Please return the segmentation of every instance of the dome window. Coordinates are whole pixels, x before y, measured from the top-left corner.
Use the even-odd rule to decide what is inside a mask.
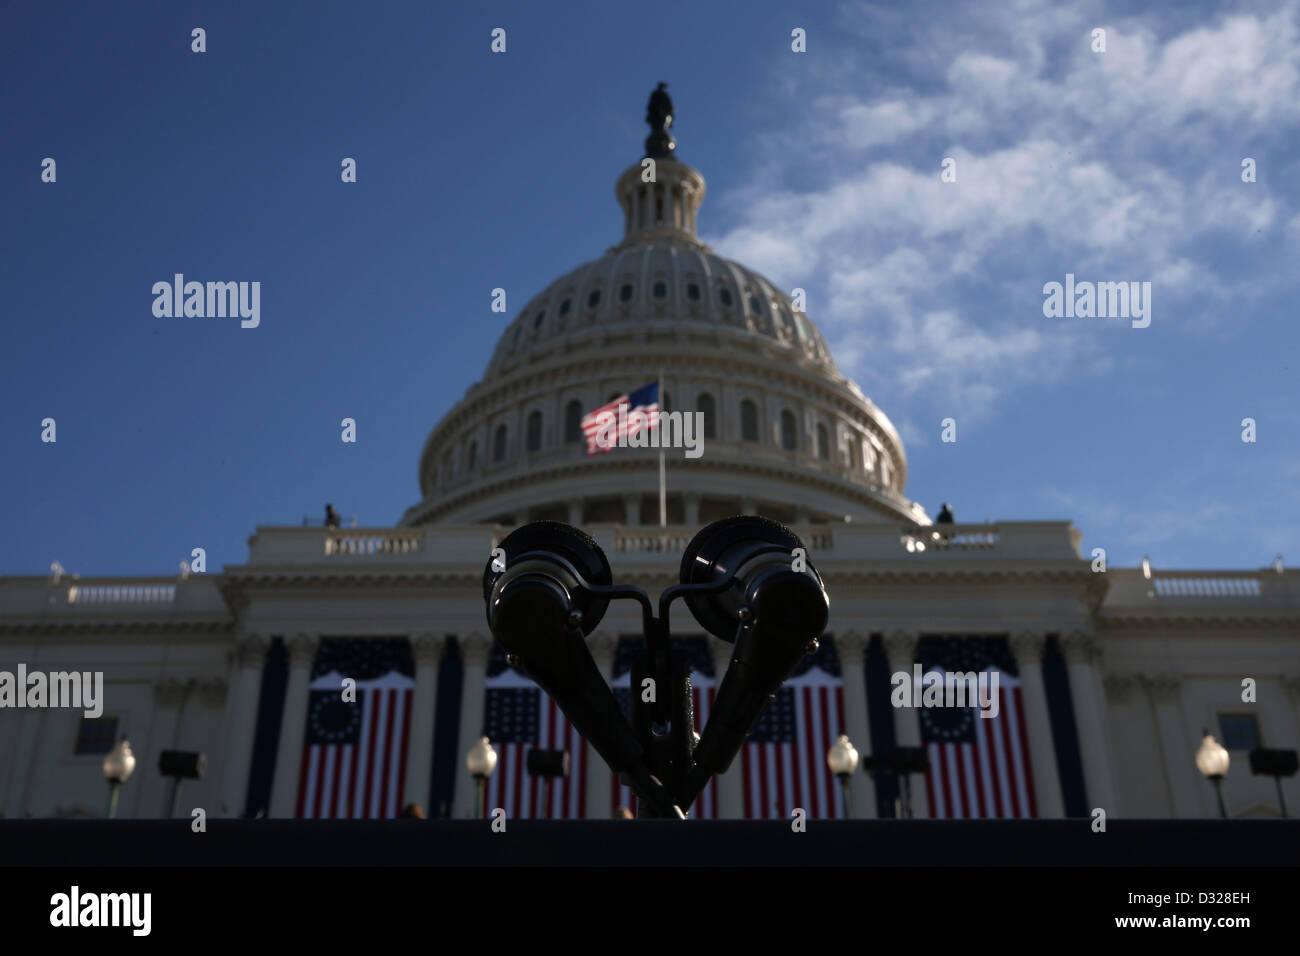
[[[467,462],[467,469],[472,470],[477,466],[477,442],[471,442],[468,449]]]
[[[565,411],[565,443],[581,442],[584,434],[581,423],[583,417],[582,404],[579,400],[575,399],[569,402]]]
[[[500,462],[504,460],[506,455],[507,441],[507,427],[503,424],[497,427],[494,437],[493,454],[493,458],[495,462]]]
[[[600,303],[601,293],[600,289],[595,289],[590,292],[587,301],[588,308],[594,308]]]
[[[634,290],[632,284],[625,284],[620,287],[619,295],[620,301],[624,303],[630,302],[633,296]]]
[[[701,393],[697,399],[697,409],[703,418],[703,437],[707,439],[716,439],[716,405],[713,396],[708,393]]]
[[[742,440],[755,442],[759,441],[759,432],[757,407],[751,400],[746,400],[741,403],[741,434]]]
[[[695,301],[699,301],[701,297],[701,291],[699,285],[695,283],[690,283],[687,287],[687,295],[690,300]]]
[[[545,310],[541,310],[536,316],[533,323],[533,327],[534,331],[539,329],[545,318]]]
[[[543,418],[541,411],[533,411],[527,420],[526,447],[529,452],[536,452],[540,450],[542,443]]]
[[[829,436],[828,431],[825,425],[818,423],[816,431],[817,455],[821,460],[829,460]]]
[[[662,299],[666,298],[667,290],[666,283],[661,280],[655,282],[653,286],[653,295],[655,299]]]
[[[794,414],[787,409],[782,411],[780,417],[780,431],[781,445],[783,449],[791,451],[797,450],[797,422]]]
[[[558,314],[562,317],[568,314],[570,308],[571,300],[567,298],[559,305]]]
[[[520,336],[522,332],[523,326],[518,324],[515,331],[512,342],[512,347],[517,347],[519,342]]]
[[[763,309],[761,304],[757,297],[750,295],[749,298],[749,303],[750,309],[755,315],[763,315]]]
[[[719,300],[724,307],[731,307],[733,304],[733,298],[730,289],[724,286],[719,289]]]

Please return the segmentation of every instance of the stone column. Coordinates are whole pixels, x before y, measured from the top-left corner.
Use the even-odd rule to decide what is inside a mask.
[[[1293,717],[1296,727],[1300,729],[1300,674],[1284,675],[1281,681],[1288,700],[1293,711]]]
[[[235,652],[235,671],[231,681],[231,691],[227,699],[226,739],[222,752],[223,759],[220,815],[238,818],[244,814],[263,668],[270,643],[269,634],[245,634],[238,641]]]
[[[585,803],[587,819],[609,819],[612,796],[612,772],[602,757],[589,745],[584,769],[585,777]],[[588,637],[588,642],[594,661],[608,684],[612,684],[616,648],[618,639],[616,634],[599,628]]]
[[[486,669],[493,641],[492,635],[481,632],[473,632],[457,638],[464,667],[457,753],[455,757],[455,780],[453,816],[459,819],[471,819],[476,817],[476,781],[469,773],[465,762],[470,749],[484,732]]]
[[[758,504],[756,499],[751,496],[742,496],[739,501],[740,513],[743,514],[753,515],[758,514]]]
[[[1060,643],[1066,662],[1085,778],[1085,790],[1089,811],[1100,806],[1110,815],[1117,813],[1116,798],[1104,713],[1096,666],[1098,649],[1092,637],[1084,631],[1076,630],[1066,635]]]
[[[1012,636],[1009,642],[1018,666],[1023,711],[1021,715],[1028,739],[1038,818],[1062,818],[1065,813],[1053,735],[1042,672],[1042,663],[1047,635],[1038,631],[1024,631]]]
[[[579,496],[567,499],[568,522],[571,526],[580,528],[583,523],[583,500]]]
[[[299,633],[285,640],[289,658],[289,674],[281,722],[268,816],[274,818],[293,818],[295,814],[307,718],[312,666],[314,662],[319,641],[319,635]]]
[[[136,816],[140,816],[140,801],[145,800],[144,807],[157,807],[159,818],[168,818],[172,815],[171,796],[173,781],[157,772],[159,757],[162,751],[177,748],[181,712],[194,680],[182,681],[173,676],[155,681],[154,688],[155,713],[150,735],[148,752],[137,755],[141,765],[152,770],[141,783],[146,784],[138,789]],[[144,796],[147,789],[149,796]]]
[[[905,673],[910,682],[913,678],[913,665],[919,637],[918,632],[910,630],[897,630],[884,637],[884,648],[891,673]],[[919,712],[916,707],[894,709],[895,743],[901,747],[922,747]],[[914,818],[926,818],[930,817],[926,780],[924,776],[913,774],[910,781],[911,805]]]
[[[1195,755],[1200,736],[1194,741],[1188,735],[1181,708],[1181,676],[1170,673],[1140,675],[1141,682],[1154,704],[1161,748],[1174,816],[1178,818],[1199,818],[1207,816],[1204,800],[1208,797],[1212,806],[1212,784],[1203,778],[1195,766]]]
[[[6,818],[22,817],[26,810],[27,794],[33,783],[36,765],[37,742],[40,736],[41,725],[51,711],[47,709],[24,709],[15,716],[6,717],[7,725],[4,732],[17,734],[13,755],[13,762],[0,777],[7,787],[6,798],[2,808]],[[17,693],[25,693],[25,688],[18,688]],[[12,727],[17,724],[16,732]]]
[[[696,529],[700,523],[699,518],[699,512],[701,497],[698,493],[692,492],[687,492],[684,497],[684,520],[689,529]]]
[[[715,776],[717,791],[717,819],[745,819],[744,798],[743,761],[742,755],[738,754],[726,772]],[[733,644],[725,642],[715,637],[706,637],[714,668],[715,682],[719,687],[728,668],[734,648]]]
[[[412,696],[412,705],[403,804],[417,803],[429,810],[431,775],[435,729],[436,695],[440,662],[445,643],[445,636],[434,632],[423,632],[411,636],[410,640],[415,666],[415,685]],[[430,812],[431,817],[437,814]]]
[[[870,723],[865,686],[865,656],[869,641],[869,634],[849,630],[834,636],[833,641],[839,658],[843,679],[844,708],[846,725],[842,730],[864,758],[872,754]],[[850,778],[850,792],[852,803],[852,818],[875,818],[877,813],[874,777],[860,770]]]

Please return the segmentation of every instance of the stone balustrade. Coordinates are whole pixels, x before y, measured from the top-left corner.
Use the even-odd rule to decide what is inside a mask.
[[[131,604],[145,604],[172,603],[175,599],[177,587],[173,584],[154,584],[133,583],[129,584],[73,584],[68,586],[68,603],[75,605]]]

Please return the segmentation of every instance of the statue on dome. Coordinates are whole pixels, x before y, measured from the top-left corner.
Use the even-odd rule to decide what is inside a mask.
[[[645,143],[647,157],[654,158],[671,157],[676,145],[671,135],[668,131],[673,121],[674,106],[666,90],[667,83],[660,82],[651,94],[647,105],[646,120],[652,130]]]
[[[660,82],[651,94],[647,107],[646,122],[655,130],[666,130],[672,125],[673,103],[666,91],[666,83]]]

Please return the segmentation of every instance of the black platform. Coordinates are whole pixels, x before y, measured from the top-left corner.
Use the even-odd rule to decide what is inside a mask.
[[[1094,833],[1088,819],[1043,821],[809,821],[801,834],[782,821],[507,821],[505,833],[494,833],[487,821],[372,820],[354,821],[209,820],[207,833],[192,833],[188,819],[137,821],[0,820],[0,866],[114,867],[421,866],[741,866],[970,867],[1275,867],[1300,865],[1300,820],[1111,820],[1105,833]]]

